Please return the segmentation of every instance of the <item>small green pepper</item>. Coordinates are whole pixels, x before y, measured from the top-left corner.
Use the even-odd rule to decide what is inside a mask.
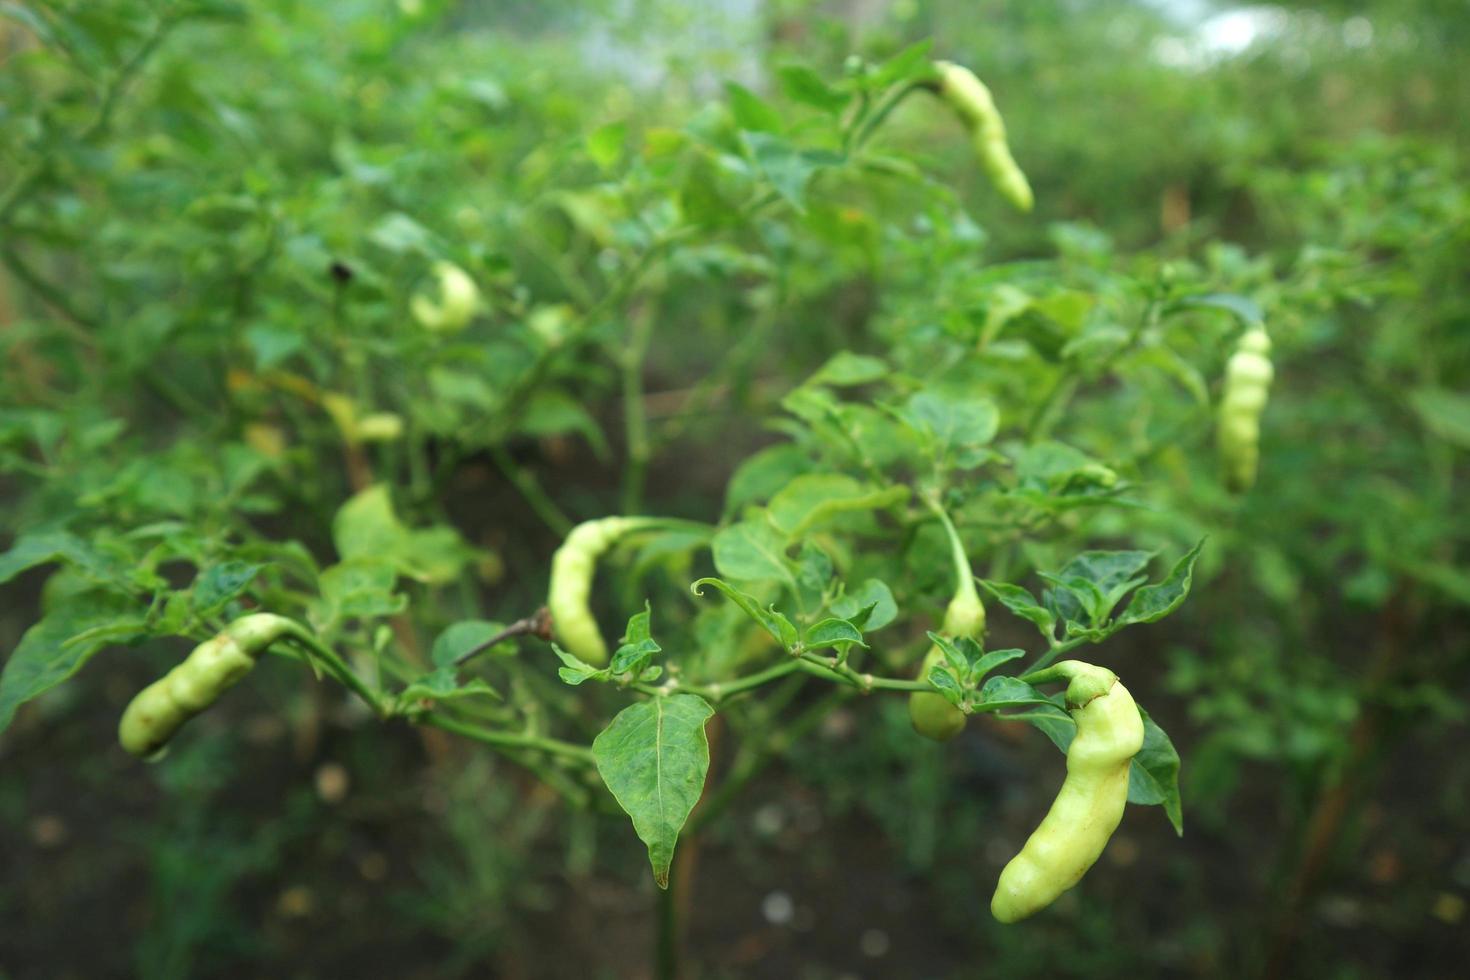
[[[946,611],[940,631],[952,638],[968,637],[979,640],[983,637],[986,626],[986,612],[975,585],[974,577],[962,542],[951,520],[936,502],[933,508],[949,540],[952,563],[956,580],[955,591]],[[909,698],[910,721],[915,731],[922,736],[942,742],[952,739],[964,729],[967,719],[965,713],[936,691],[913,692]],[[917,676],[925,680],[934,666],[941,662],[944,652],[934,643],[926,653]]]
[[[997,191],[1019,210],[1030,211],[1034,203],[1033,192],[1025,175],[1012,156],[1008,143],[1004,123],[988,87],[969,69],[951,62],[939,61],[933,64],[939,75],[939,94],[955,111],[967,128],[979,160]]]
[[[274,642],[301,629],[294,621],[273,614],[257,613],[237,619],[214,637],[198,645],[183,662],[135,696],[125,710],[119,725],[119,740],[125,750],[136,756],[147,757],[157,754],[187,721],[205,710],[252,669],[258,657]]]
[[[590,608],[590,594],[598,557],[625,534],[647,522],[638,518],[608,517],[582,523],[573,529],[553,556],[547,603],[552,619],[554,635],[563,648],[585,662],[598,667],[608,662],[608,649]]]
[[[1226,488],[1238,493],[1249,489],[1255,483],[1259,462],[1260,426],[1274,373],[1270,358],[1271,342],[1263,327],[1255,327],[1243,334],[1227,364],[1217,424],[1217,444]]]
[[[1076,734],[1067,752],[1067,776],[1048,813],[1021,850],[1003,869],[990,906],[995,919],[1010,924],[1038,912],[1075,885],[1098,859],[1123,816],[1127,799],[1131,759],[1142,749],[1145,728],[1134,699],[1111,671],[1078,661],[1064,661],[1025,680],[1036,682],[1067,679],[1066,704],[1076,723]]]

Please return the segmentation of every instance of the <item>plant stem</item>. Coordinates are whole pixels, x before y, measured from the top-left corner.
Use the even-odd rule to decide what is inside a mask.
[[[692,386],[678,411],[659,426],[657,441],[666,444],[680,437],[693,419],[710,406],[724,387],[726,377],[733,379],[732,384],[740,383],[740,376],[766,349],[769,335],[778,321],[772,310],[782,305],[779,300],[758,314],[750,329],[732,346],[718,365]],[[780,295],[784,298],[784,286]]]
[[[679,952],[678,948],[677,875],[670,875],[668,886],[658,892],[658,920],[655,975],[661,980],[676,980],[678,973]]]
[[[1068,652],[1089,642],[1097,642],[1085,637],[1075,637],[1061,642],[1053,642],[1050,648],[1020,672],[1020,677],[1035,673],[1047,667],[1059,657]]]
[[[661,686],[631,683],[630,688],[652,696],[663,697],[675,693],[694,694],[718,703],[737,695],[800,671],[825,680],[836,682],[866,695],[876,690],[922,691],[931,689],[926,681],[881,677],[857,671],[848,666],[811,653],[804,653],[759,672],[727,682],[697,685],[673,681]]]
[[[305,648],[309,655],[317,659],[332,676],[371,707],[380,718],[387,716],[391,711],[387,696],[381,691],[360,678],[338,654],[304,627],[298,627],[289,634],[289,638]]]
[[[937,496],[926,496],[925,501],[927,505],[941,523],[950,545],[951,557],[956,578],[955,590],[951,605],[957,600],[964,600],[978,606],[980,601],[973,573],[964,544],[954,523]]]
[[[645,315],[635,315],[631,320],[629,334],[622,360],[623,401],[627,460],[624,476],[622,509],[624,513],[635,513],[640,510],[645,473],[651,453],[643,391],[643,368],[651,337],[651,318]]]
[[[420,724],[441,729],[497,748],[516,749],[529,749],[567,758],[586,764],[593,764],[591,748],[543,736],[512,732],[496,731],[456,720],[440,713],[428,712],[418,716],[415,721]]]
[[[530,366],[521,375],[502,403],[492,433],[492,442],[500,442],[513,427],[530,396],[539,389],[558,353],[575,348],[591,330],[598,318],[624,301],[636,287],[653,261],[677,241],[691,233],[693,229],[673,229],[648,247],[613,287],[583,313],[575,330],[560,344],[544,346]]]
[[[556,791],[573,806],[582,809],[587,808],[592,801],[589,789],[575,780],[570,775],[536,757],[536,750],[546,748],[540,745],[535,749],[510,746],[502,744],[498,741],[492,742],[481,736],[502,734],[486,729],[464,725],[436,714],[427,714],[417,719],[421,724],[443,729],[493,746],[500,754],[528,771],[535,777]]]
[[[727,682],[711,684],[703,687],[700,692],[709,699],[717,702],[760,686],[793,673],[799,669],[801,663],[795,659],[785,661],[763,671]]]
[[[853,139],[858,129],[866,118],[871,106],[871,97],[869,92],[866,89],[859,91],[856,102],[848,119],[844,122],[842,138],[842,151],[845,156],[850,155]]]
[[[859,151],[876,130],[907,96],[919,89],[927,87],[924,83],[911,81],[890,90],[862,123],[851,142],[850,152]]]
[[[541,486],[539,481],[533,473],[515,463],[503,445],[497,444],[489,450],[496,465],[548,527],[559,536],[565,537],[575,524],[546,492]]]
[[[811,653],[803,653],[797,662],[800,669],[815,676],[844,683],[856,688],[865,695],[875,690],[913,691],[925,691],[933,689],[926,681],[878,677],[870,674],[861,673],[842,663],[828,660]]]
[[[1026,436],[1028,441],[1035,441],[1049,433],[1053,419],[1076,392],[1082,381],[1078,374],[1059,374],[1028,422]],[[1109,372],[1120,357],[1134,349],[1145,332],[1158,324],[1161,316],[1162,306],[1157,300],[1150,300],[1142,315],[1133,324],[1126,341],[1106,356],[1092,371],[1092,376],[1100,378]]]

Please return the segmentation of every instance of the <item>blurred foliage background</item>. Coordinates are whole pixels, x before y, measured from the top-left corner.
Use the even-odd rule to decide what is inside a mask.
[[[644,135],[703,124],[728,79],[767,95],[792,63],[834,78],[853,52],[878,61],[923,38],[991,84],[1039,203],[1029,217],[1004,210],[933,103],[910,99],[878,135],[956,182],[988,264],[1057,258],[1079,278],[1110,268],[1205,276],[1265,307],[1279,353],[1260,487],[1240,505],[1200,479],[1183,451],[1158,454],[1157,506],[1114,518],[1169,542],[1211,535],[1195,594],[1177,617],[1120,649],[1116,665],[1180,746],[1188,826],[1181,842],[1152,810],[1127,821],[1088,884],[1025,929],[997,927],[985,911],[991,883],[1048,788],[1019,777],[1009,730],[979,723],[947,749],[915,743],[900,702],[842,707],[708,829],[687,914],[690,976],[1459,976],[1470,948],[1470,761],[1454,750],[1466,736],[1470,523],[1461,506],[1470,438],[1470,86],[1464,84],[1470,13],[1456,0],[1270,4],[1030,0],[625,0],[192,3],[166,32],[154,3],[0,4],[0,185],[27,194],[0,200],[0,348],[6,358],[0,445],[32,439],[41,423],[18,407],[52,389],[89,390],[50,452],[97,513],[124,524],[167,512],[199,521],[253,504],[213,452],[108,423],[112,401],[234,438],[245,417],[218,408],[212,390],[297,356],[346,365],[381,356],[344,324],[391,317],[426,252],[450,252],[553,335],[581,277],[620,236],[592,191],[544,193],[598,167],[582,147],[612,122]],[[116,708],[162,660],[116,657],[34,706],[0,744],[0,977],[648,976],[656,898],[627,829],[568,811],[526,774],[466,747],[443,748],[302,698],[294,681],[266,674],[160,767],[140,768],[111,747]],[[669,513],[697,513],[760,438],[749,423],[835,349],[880,342],[905,324],[906,308],[876,298],[876,228],[818,228],[809,239],[785,244],[783,322],[753,325],[739,290],[709,294],[708,267],[733,281],[751,272],[712,250],[669,274],[664,312],[699,311],[648,351],[649,391],[705,371],[732,336],[755,335],[726,399],[668,425],[673,455],[647,473],[648,497]],[[581,367],[521,415],[508,443],[422,473],[388,462],[503,566],[486,572],[485,612],[512,618],[536,600],[555,539],[511,483],[527,460],[564,506],[586,515],[615,510],[621,476],[598,421],[616,415],[611,374]],[[392,348],[429,369],[372,372],[378,399],[413,407],[412,425],[443,434],[474,424],[480,376],[507,384],[526,363],[514,348],[467,363],[467,351]],[[352,461],[304,459],[289,509],[261,507],[266,528],[324,527],[352,485]],[[5,535],[45,518],[59,502],[20,492],[20,463],[0,471]],[[28,573],[5,585],[0,650],[32,623],[44,576]],[[55,338],[57,321],[104,339],[84,356]],[[284,411],[303,432],[334,423],[286,397]],[[113,104],[91,96],[136,60],[136,75]],[[121,437],[137,460],[126,473],[98,451]],[[1125,391],[1098,409],[1147,414]]]

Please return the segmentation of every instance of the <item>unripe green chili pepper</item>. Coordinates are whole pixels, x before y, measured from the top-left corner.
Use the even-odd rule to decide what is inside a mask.
[[[554,635],[563,648],[589,664],[600,666],[608,660],[608,650],[589,605],[590,595],[597,558],[626,533],[651,523],[647,518],[608,517],[583,523],[574,528],[553,557],[547,604],[552,619]]]
[[[410,310],[415,319],[426,329],[436,333],[457,333],[468,325],[478,310],[481,302],[481,294],[473,279],[460,267],[450,262],[442,261],[434,263],[433,271],[437,280],[440,296],[438,300],[422,293],[415,294],[410,301]]]
[[[1004,123],[988,87],[969,69],[951,62],[939,61],[933,64],[939,75],[939,94],[958,114],[971,135],[972,144],[993,186],[1019,210],[1030,211],[1034,203],[1033,193],[1025,175],[1015,161],[1008,145]]]
[[[1217,444],[1225,484],[1232,492],[1242,492],[1254,485],[1259,463],[1260,421],[1265,408],[1274,371],[1270,357],[1271,343],[1263,327],[1254,327],[1242,335],[1227,365],[1217,424]]]
[[[948,741],[958,735],[966,727],[967,715],[936,691],[918,691],[909,695],[909,713],[912,726],[919,735],[941,742]],[[985,624],[985,611],[971,583],[968,595],[963,591],[955,596],[947,609],[941,631],[951,637],[979,637],[983,635]],[[927,678],[930,669],[943,660],[943,651],[935,643],[928,650],[921,664],[918,677]]]
[[[1078,661],[1064,661],[1024,679],[1034,683],[1067,679],[1066,704],[1076,723],[1076,734],[1067,752],[1067,776],[1049,812],[1021,850],[1003,869],[991,905],[993,916],[1002,923],[1016,922],[1041,910],[1074,885],[1097,860],[1121,820],[1127,799],[1130,763],[1143,745],[1144,729],[1141,715],[1131,695],[1111,671]]]
[[[135,696],[124,712],[119,725],[119,741],[130,754],[143,757],[151,756],[163,748],[183,724],[206,709],[250,671],[260,654],[276,641],[301,630],[293,620],[267,613],[256,613],[237,619],[214,637],[197,646],[183,662]]]
[[[951,556],[957,580],[955,592],[946,610],[941,632],[952,638],[969,637],[978,639],[983,636],[986,624],[985,609],[976,589],[972,572],[962,544],[952,523],[943,510],[936,505],[934,509],[944,527],[951,546]],[[951,740],[965,728],[967,717],[964,712],[936,691],[919,691],[909,695],[909,713],[912,726],[919,735],[941,742]],[[918,676],[926,679],[932,667],[942,661],[943,651],[935,643],[928,650],[921,664]]]
[[[388,412],[373,412],[357,420],[356,435],[359,440],[366,442],[394,442],[403,436],[404,424],[402,417],[396,413]]]

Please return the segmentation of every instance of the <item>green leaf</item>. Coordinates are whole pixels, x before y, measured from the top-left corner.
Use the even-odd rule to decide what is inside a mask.
[[[985,399],[960,398],[924,390],[912,396],[902,412],[902,417],[915,431],[928,438],[931,452],[937,459],[959,451],[989,444],[996,434],[999,423],[999,414],[995,404]]]
[[[1071,289],[1061,289],[1044,296],[1033,299],[1030,308],[1060,327],[1063,335],[1070,338],[1077,335],[1086,325],[1090,314],[1098,302],[1098,297],[1092,293]]]
[[[378,557],[390,560],[402,543],[406,531],[394,512],[387,484],[379,484],[358,492],[341,506],[334,517],[332,531],[334,544],[340,556],[345,560],[361,556]]]
[[[239,561],[227,561],[209,567],[198,575],[192,586],[194,610],[196,616],[205,617],[212,615],[245,590],[266,565]]]
[[[330,622],[348,618],[370,618],[396,614],[407,607],[407,597],[393,593],[397,577],[395,568],[387,562],[371,558],[358,558],[335,565],[323,571],[317,583],[322,599],[314,618],[321,622]]]
[[[1075,722],[1063,707],[1054,704],[1023,712],[1005,714],[997,716],[1008,721],[1023,721],[1042,731],[1064,754],[1075,736],[1076,728]]]
[[[786,411],[808,423],[817,424],[835,417],[837,411],[841,404],[835,395],[825,387],[807,386],[800,386],[788,392],[782,399],[781,404]]]
[[[972,680],[978,681],[1001,665],[1024,656],[1026,651],[1017,647],[987,652],[971,665]]]
[[[930,669],[925,678],[930,684],[952,704],[959,708],[964,700],[965,692],[952,670],[942,665],[936,664]]]
[[[746,132],[742,135],[755,162],[775,190],[799,211],[805,211],[805,192],[808,182],[817,171],[840,161],[839,157],[819,151],[802,151],[781,137],[762,132]]]
[[[1116,551],[1089,550],[1078,554],[1068,561],[1057,574],[1063,578],[1080,577],[1094,583],[1104,595],[1114,592],[1118,587],[1133,579],[1138,572],[1145,568],[1153,556],[1152,552],[1136,550]]]
[[[628,581],[635,581],[644,577],[656,568],[663,568],[675,575],[682,575],[687,569],[694,552],[704,550],[709,546],[713,531],[696,528],[671,528],[650,533],[636,540],[636,550],[628,568]]]
[[[866,632],[873,632],[893,622],[897,616],[897,605],[888,586],[880,580],[871,578],[863,581],[854,591],[845,594],[830,604],[829,608],[834,615],[847,619]],[[859,621],[858,616],[865,609],[871,610]]]
[[[645,606],[643,610],[631,616],[627,622],[623,636],[623,643],[638,644],[652,639],[651,632],[651,607],[649,602],[645,599]]]
[[[1435,436],[1462,448],[1470,448],[1470,396],[1457,392],[1435,388],[1419,388],[1409,394],[1410,403],[1423,425]]]
[[[463,683],[459,681],[456,671],[451,667],[443,666],[412,681],[399,695],[399,702],[405,704],[417,701],[443,701],[478,696],[485,696],[500,699],[501,695],[480,678],[473,678]]]
[[[660,889],[668,886],[669,869],[679,833],[702,792],[709,765],[709,749],[704,726],[715,710],[699,696],[679,694],[633,704],[619,713],[593,741],[592,750],[598,772],[622,808],[631,816],[635,831],[647,847],[654,878]]]
[[[258,324],[248,328],[243,335],[253,354],[256,370],[265,371],[277,366],[306,346],[305,337],[300,333],[265,324]]]
[[[988,679],[980,689],[976,707],[976,711],[997,711],[1005,708],[1038,706],[1061,709],[1059,699],[1051,698],[1031,685],[1011,676],[998,676]]]
[[[369,234],[369,239],[383,249],[396,254],[416,253],[430,256],[438,254],[434,234],[406,214],[395,212],[384,217]]]
[[[929,53],[933,43],[931,39],[924,39],[909,46],[891,57],[881,65],[869,80],[873,87],[881,88],[900,82],[930,77],[934,74],[929,62]]]
[[[638,673],[661,648],[651,635],[651,609],[646,599],[645,609],[630,618],[626,626],[622,643],[612,656],[609,666],[610,674]]]
[[[437,525],[408,531],[399,550],[393,557],[401,574],[420,582],[432,585],[443,585],[454,581],[460,574],[467,562],[476,556],[476,551],[467,544],[457,530],[449,526]]]
[[[727,486],[725,508],[726,513],[733,513],[748,504],[767,500],[797,477],[811,471],[815,465],[804,450],[792,443],[783,443],[760,450],[745,460],[735,470]]]
[[[1246,297],[1235,294],[1220,293],[1194,296],[1182,298],[1174,305],[1179,308],[1207,308],[1220,310],[1231,314],[1246,326],[1255,326],[1263,323],[1264,315],[1258,304]]]
[[[738,224],[741,219],[740,202],[743,196],[741,190],[731,186],[734,181],[731,175],[732,167],[720,165],[724,163],[723,154],[718,157],[719,163],[704,155],[698,155],[691,164],[681,186],[678,199],[681,212],[690,224],[707,228],[722,228]],[[743,188],[746,181],[740,180],[740,184]]]
[[[0,585],[35,566],[59,562],[74,565],[99,582],[119,581],[123,571],[115,561],[99,553],[88,543],[66,531],[49,531],[21,536],[8,551],[0,555]]]
[[[787,652],[791,651],[798,638],[798,632],[788,618],[776,610],[763,608],[755,598],[714,577],[706,577],[691,583],[691,591],[697,596],[702,595],[702,587],[706,585],[714,586],[768,632]]]
[[[1029,446],[1017,454],[1015,461],[1018,482],[1021,488],[1044,491],[1051,494],[1095,497],[1106,494],[1118,484],[1117,473],[1080,450],[1060,442],[1047,440]]]
[[[779,133],[783,128],[783,122],[779,113],[747,88],[733,82],[726,82],[725,88],[730,104],[732,115],[738,127],[743,130],[767,133]]]
[[[795,539],[827,521],[845,514],[884,509],[902,504],[908,500],[910,493],[908,486],[875,487],[839,473],[817,473],[797,477],[771,499],[768,509],[771,523],[791,539]]]
[[[1130,767],[1128,801],[1143,805],[1162,805],[1178,836],[1183,834],[1182,806],[1179,788],[1180,757],[1168,736],[1140,706],[1139,711],[1144,723],[1144,742],[1140,751],[1133,759]]]
[[[593,131],[587,138],[586,143],[588,154],[596,165],[604,171],[610,171],[621,160],[626,142],[628,129],[626,123],[620,121],[604,125]]]
[[[793,101],[812,106],[830,114],[837,114],[847,105],[848,97],[830,86],[812,69],[799,65],[791,65],[778,68],[777,73],[784,94]]]
[[[1038,603],[1029,591],[1019,586],[1008,583],[979,580],[980,585],[1016,615],[1033,623],[1045,638],[1054,639],[1056,615]]]
[[[362,557],[374,558],[388,562],[401,574],[429,584],[444,584],[454,580],[474,553],[455,529],[445,526],[433,526],[413,530],[401,522],[394,511],[387,485],[378,484],[357,493],[340,507],[332,523],[333,542],[344,561]]]
[[[785,554],[786,541],[778,531],[765,521],[746,520],[717,531],[711,543],[714,563],[721,576],[738,581],[777,581],[796,588],[791,565]]]
[[[1117,621],[1118,626],[1136,623],[1151,623],[1163,618],[1179,607],[1187,596],[1191,587],[1193,569],[1206,539],[1202,539],[1177,561],[1163,582],[1141,588],[1133,595],[1127,607]]]
[[[1151,366],[1166,376],[1174,379],[1191,397],[1197,407],[1206,408],[1209,404],[1209,394],[1207,382],[1198,368],[1186,358],[1170,348],[1159,346],[1152,346],[1138,352],[1134,355],[1138,363]]]
[[[808,379],[807,384],[841,387],[867,384],[887,376],[889,372],[889,366],[880,358],[840,351],[832,357]]]
[[[1039,577],[1055,587],[1044,592],[1044,599],[1048,606],[1064,621],[1066,633],[1070,635],[1079,635],[1090,630],[1100,630],[1106,622],[1102,612],[1106,599],[1095,583],[1081,576],[1062,578],[1052,573],[1040,572]]]
[[[608,451],[607,439],[595,419],[578,400],[560,388],[543,387],[538,389],[526,400],[517,428],[518,433],[539,438],[574,433],[582,435],[598,458],[606,458]]]
[[[868,645],[862,641],[862,634],[848,619],[828,618],[815,623],[807,630],[802,639],[803,647],[807,650],[812,650],[836,646],[840,644],[854,644],[864,647]]]
[[[796,579],[798,587],[798,601],[803,612],[815,609],[821,604],[834,571],[833,562],[826,552],[810,541],[804,541],[796,559]]]
[[[980,338],[980,345],[982,349],[989,346],[1000,334],[1008,324],[1031,308],[1034,299],[1031,294],[1013,284],[1001,282],[996,284],[987,291],[985,299],[985,315]]]
[[[73,595],[47,612],[42,620],[28,629],[6,661],[0,677],[0,733],[7,728],[19,706],[67,680],[83,667],[92,656],[109,645],[120,643],[146,635],[145,617],[132,600],[113,593],[88,592]]]
[[[651,638],[635,643],[623,643],[613,654],[608,668],[611,674],[640,673],[655,654],[661,651],[661,647]]]
[[[949,638],[929,630],[927,634],[932,643],[938,646],[946,662],[958,679],[969,675],[970,666],[982,655],[980,645],[971,637]]]
[[[1151,559],[1153,553],[1142,551],[1106,551],[1095,550],[1083,552],[1072,558],[1055,574],[1042,573],[1041,578],[1058,586],[1058,590],[1046,596],[1048,602],[1067,622],[1081,622],[1089,626],[1101,627],[1107,620],[1117,602],[1129,591],[1147,579],[1135,576]]]
[[[1120,326],[1106,323],[1099,323],[1085,327],[1081,334],[1067,341],[1059,352],[1062,358],[1085,367],[1109,362],[1114,355],[1128,347],[1133,336],[1131,331]]]
[[[564,664],[557,672],[561,680],[571,686],[576,686],[590,679],[606,681],[612,673],[608,668],[599,669],[585,662],[553,643],[553,651]]]

